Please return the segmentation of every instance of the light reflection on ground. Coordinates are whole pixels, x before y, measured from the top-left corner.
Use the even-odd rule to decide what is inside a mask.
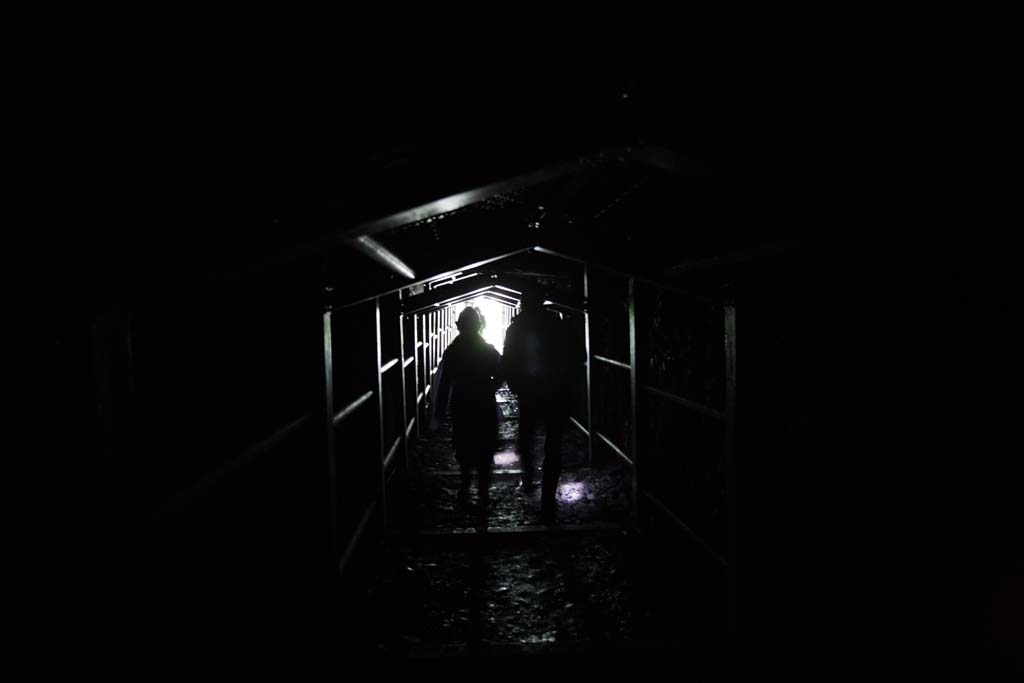
[[[494,454],[494,464],[497,466],[510,466],[518,463],[519,459],[517,454],[513,451],[505,451]]]
[[[560,485],[558,491],[558,498],[561,502],[572,503],[576,502],[586,497],[587,489],[585,482],[569,482]]]

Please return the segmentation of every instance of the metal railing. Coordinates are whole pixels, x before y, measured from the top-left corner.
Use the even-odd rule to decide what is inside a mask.
[[[632,370],[632,366],[628,363],[623,362],[619,361],[596,354],[593,354],[592,357],[596,360],[603,362],[607,364],[628,370]]]
[[[575,426],[586,436],[590,436],[589,430],[584,427],[581,423],[574,418],[575,417],[570,416],[569,419],[571,423]]]
[[[595,435],[607,445],[611,450],[632,467],[634,465],[634,461],[619,447],[606,436],[599,431],[595,431]]]
[[[350,403],[350,404],[334,415],[333,420],[333,424],[336,426],[354,413],[357,409],[366,404],[374,395],[374,391],[369,391],[364,394]]]
[[[726,419],[725,413],[692,400],[684,398],[663,390],[661,390],[649,385],[643,384],[639,388],[650,394],[685,407],[702,414],[723,421]]]

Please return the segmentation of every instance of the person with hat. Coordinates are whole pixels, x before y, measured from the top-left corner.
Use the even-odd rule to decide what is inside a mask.
[[[430,425],[436,429],[447,409],[450,397],[455,455],[460,467],[461,478],[458,499],[461,506],[469,508],[469,492],[473,469],[478,472],[478,500],[480,512],[485,512],[489,502],[489,491],[494,455],[498,442],[498,425],[495,393],[503,382],[501,357],[498,351],[481,337],[482,321],[478,311],[468,305],[457,318],[458,335],[445,350],[440,364],[437,394],[433,400],[433,418]]]

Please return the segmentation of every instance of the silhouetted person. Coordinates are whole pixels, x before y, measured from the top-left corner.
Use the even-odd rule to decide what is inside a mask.
[[[533,488],[534,464],[533,446],[538,426],[543,423],[546,428],[541,498],[542,520],[554,523],[556,510],[555,497],[561,470],[561,440],[569,419],[571,353],[569,337],[559,316],[543,309],[542,298],[532,293],[524,293],[521,311],[507,330],[504,349],[503,366],[510,390],[518,397],[520,415],[517,445],[523,470],[523,488]]]
[[[493,455],[497,447],[497,410],[495,393],[502,383],[501,357],[497,350],[480,336],[481,324],[480,316],[475,309],[468,307],[458,316],[457,325],[460,333],[445,350],[440,367],[437,394],[433,401],[434,416],[431,425],[437,425],[445,413],[450,393],[453,424],[453,438],[456,458],[460,465],[461,481],[458,498],[461,505],[468,505],[470,484],[474,467],[478,469],[479,502],[482,513],[488,504]]]

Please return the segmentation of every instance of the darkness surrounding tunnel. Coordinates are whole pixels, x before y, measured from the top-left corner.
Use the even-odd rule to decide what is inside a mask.
[[[46,543],[62,558],[44,577],[56,608],[35,617],[47,639],[98,658],[107,647],[148,662],[271,647],[333,660],[422,665],[666,663],[692,673],[803,667],[845,671],[896,659],[917,667],[1010,671],[1021,624],[1017,508],[1001,431],[975,432],[972,412],[952,416],[916,398],[920,376],[943,372],[946,393],[985,403],[988,421],[1013,424],[990,371],[964,377],[943,350],[971,348],[994,314],[967,291],[978,267],[973,247],[902,232],[907,213],[885,203],[903,190],[876,168],[838,162],[857,146],[886,147],[869,129],[842,135],[825,123],[764,111],[767,95],[785,99],[788,92],[663,58],[590,70],[497,68],[485,80],[412,66],[401,77],[357,76],[311,111],[334,123],[311,134],[280,93],[264,118],[192,114],[224,93],[163,85],[137,105],[151,115],[119,124],[147,144],[118,151],[129,173],[82,208],[89,230],[51,231],[61,249],[44,249],[49,277],[36,286],[46,355],[44,412],[68,414],[37,437],[62,472],[39,506],[57,519]],[[426,429],[432,375],[461,306],[484,299],[503,309],[489,326],[507,325],[525,288],[541,290],[587,360],[574,375],[557,525],[540,524],[536,501],[517,489],[516,398],[504,387],[499,393],[503,422],[487,524],[457,507],[449,425]],[[943,339],[918,343],[930,305],[941,307]],[[970,351],[971,363],[986,368],[987,354]]]

